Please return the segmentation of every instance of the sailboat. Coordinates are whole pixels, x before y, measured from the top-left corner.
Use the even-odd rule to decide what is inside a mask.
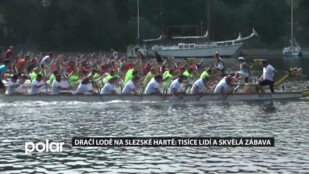
[[[232,40],[218,41],[212,42],[206,41],[208,38],[208,31],[206,31],[204,35],[200,36],[176,36],[172,37],[173,42],[168,44],[162,44],[164,39],[163,34],[157,38],[153,39],[146,39],[142,40],[142,44],[140,44],[139,21],[139,0],[137,0],[137,38],[138,44],[132,45],[127,46],[127,57],[132,58],[137,56],[139,51],[145,55],[150,57],[155,55],[155,51],[159,54],[164,57],[173,57],[177,58],[186,57],[212,57],[218,52],[221,57],[231,57],[238,53],[244,42],[252,39],[259,36],[258,35],[254,28],[252,34],[246,37],[242,38],[240,32],[237,39]],[[161,8],[161,15],[163,13]],[[162,33],[163,33],[163,25],[162,27]],[[162,0],[161,1],[161,6],[162,8]]]
[[[294,6],[294,0],[291,0],[291,36],[290,43],[291,45],[282,49],[284,50],[282,52],[284,57],[285,56],[302,56],[301,48],[294,37],[294,21],[293,16],[294,16],[293,12]]]

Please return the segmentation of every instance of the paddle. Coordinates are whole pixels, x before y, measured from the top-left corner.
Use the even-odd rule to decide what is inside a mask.
[[[97,90],[100,97],[100,100],[103,101],[103,97],[100,93],[99,89],[95,81],[93,81],[91,82],[95,84],[94,85]]]

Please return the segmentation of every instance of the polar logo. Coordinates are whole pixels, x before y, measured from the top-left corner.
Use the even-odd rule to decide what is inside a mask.
[[[25,145],[25,154],[27,154],[33,152],[41,152],[39,153],[46,152],[62,152],[63,147],[64,143],[65,142],[51,142],[50,144],[48,138],[45,143],[45,144],[42,142],[36,143],[36,144],[32,142],[26,142]]]

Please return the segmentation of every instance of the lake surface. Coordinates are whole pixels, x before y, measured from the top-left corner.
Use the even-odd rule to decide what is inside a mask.
[[[4,103],[0,103],[0,173],[29,173],[33,172],[54,173],[164,173],[278,173],[309,173],[309,98],[296,100],[286,101],[244,102],[208,102],[204,103],[192,102],[188,103],[148,102],[136,102],[116,101],[108,103],[62,102],[43,102],[37,101]],[[78,136],[151,136],[216,137],[275,137],[275,147],[125,147],[110,148],[102,147],[71,147],[71,139]],[[309,65],[309,58],[286,60],[280,58],[272,58],[269,63],[282,72],[290,66],[303,68],[304,75],[289,81],[296,88],[306,88],[308,84],[308,70],[304,69]],[[54,142],[65,142],[63,153],[39,153],[25,154],[25,142],[45,142],[46,138]],[[237,60],[227,60],[227,63],[232,65]],[[239,65],[235,65],[232,69],[237,69]]]

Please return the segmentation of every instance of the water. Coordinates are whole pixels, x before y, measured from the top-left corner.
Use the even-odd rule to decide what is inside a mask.
[[[212,102],[204,103],[192,102],[188,103],[148,102],[132,102],[118,101],[107,103],[59,102],[42,102],[38,101],[26,102],[0,103],[0,173],[42,172],[49,173],[137,173],[225,173],[309,173],[309,139],[308,135],[309,119],[309,98],[289,101],[243,102]],[[227,147],[121,147],[113,148],[91,147],[71,147],[71,138],[75,136],[204,136],[202,137],[213,136],[219,137],[234,136],[275,137],[275,147],[239,147],[235,148]],[[63,153],[39,153],[25,154],[24,148],[25,142],[43,142],[47,139],[56,142],[65,142]],[[279,70],[283,70],[285,65],[281,59],[272,59],[273,63]],[[299,59],[300,63],[296,61],[296,66],[302,66],[305,73],[305,68],[309,64],[308,59]],[[292,79],[291,83],[308,83],[306,74],[301,78]]]

